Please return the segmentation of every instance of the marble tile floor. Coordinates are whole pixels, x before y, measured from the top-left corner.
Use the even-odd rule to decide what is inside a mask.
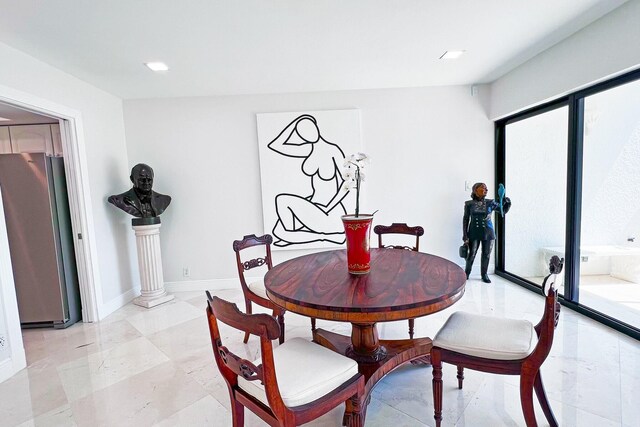
[[[129,304],[99,323],[75,325],[65,330],[23,330],[29,367],[0,385],[0,426],[231,426],[228,392],[213,360],[204,310],[205,302],[204,292],[180,292],[173,301],[149,310]],[[553,410],[561,426],[640,426],[640,343],[567,309],[563,309],[551,353],[542,369],[543,377]],[[444,365],[444,426],[524,426],[519,401],[518,377],[491,375],[467,370],[464,390],[458,390],[454,367]],[[406,365],[387,376],[374,389],[366,420],[366,427],[434,426],[430,367]],[[538,321],[544,304],[541,297],[497,277],[489,285],[470,279],[464,297],[452,307],[442,312],[416,320],[416,335],[433,336],[452,311],[459,310]],[[258,356],[258,340],[252,337],[247,345],[242,344],[242,334],[230,328],[223,328],[225,344],[243,357],[252,359]],[[310,320],[289,312],[286,317],[287,337],[310,337]],[[403,338],[407,336],[407,321],[379,324],[380,335],[385,338]],[[319,427],[340,426],[343,408],[339,407],[309,425]],[[349,333],[349,324],[318,321],[319,327]],[[242,296],[240,290],[215,291],[221,297],[241,304]],[[246,410],[246,425],[250,427],[265,426],[256,416]],[[537,417],[542,426],[548,424],[536,402]]]

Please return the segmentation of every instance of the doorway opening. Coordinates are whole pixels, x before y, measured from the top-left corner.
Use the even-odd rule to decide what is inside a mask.
[[[22,328],[45,327],[65,328],[81,320],[81,305],[73,235],[70,216],[66,178],[59,120],[0,103],[0,184],[16,294]]]
[[[66,173],[64,181],[67,187],[69,213],[77,271],[81,312],[81,317],[84,322],[94,322],[99,320],[98,306],[102,302],[95,242],[95,236],[91,210],[88,174],[84,149],[84,139],[81,113],[70,108],[0,85],[0,103],[17,109],[46,117],[58,124],[60,133],[59,144],[63,154],[62,161]],[[0,249],[7,249],[0,251],[0,316],[5,328],[4,348],[9,358],[0,362],[0,381],[6,379],[26,366],[19,314],[5,224],[4,212],[1,212],[0,225],[5,229],[0,235]]]

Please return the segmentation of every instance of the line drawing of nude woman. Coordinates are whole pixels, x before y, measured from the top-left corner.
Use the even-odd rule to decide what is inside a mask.
[[[275,196],[275,207],[278,218],[271,233],[278,239],[272,244],[281,247],[305,244],[322,241],[331,242],[339,245],[345,242],[344,230],[340,217],[347,213],[342,201],[349,192],[343,190],[344,182],[339,166],[343,164],[345,157],[344,153],[339,146],[322,138],[315,117],[304,113],[293,120],[268,144],[268,148],[286,157],[303,159],[300,168],[303,174],[310,179],[312,191],[311,195],[300,195],[288,193],[281,193]]]

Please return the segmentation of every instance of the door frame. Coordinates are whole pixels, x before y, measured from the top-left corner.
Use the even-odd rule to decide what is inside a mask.
[[[80,112],[60,104],[55,103],[37,96],[0,85],[0,102],[58,119],[60,123],[60,127],[72,228],[74,235],[74,243],[82,308],[82,317],[84,322],[95,322],[99,320],[98,308],[102,303],[102,296],[95,234],[89,184],[89,179],[82,116]],[[11,304],[11,292],[15,300],[14,276],[0,273],[0,284],[4,296],[3,300],[8,331],[20,330],[19,315],[16,304]],[[0,256],[0,266],[11,266],[9,252],[1,251]],[[10,343],[13,354],[15,343],[23,351],[21,335]]]

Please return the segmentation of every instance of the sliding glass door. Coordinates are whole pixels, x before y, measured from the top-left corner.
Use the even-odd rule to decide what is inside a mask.
[[[548,261],[554,254],[564,258],[565,248],[566,199],[568,107],[565,105],[507,124],[505,128],[505,180],[506,194],[512,199],[512,208],[505,220],[504,238],[505,252],[505,269],[540,286],[543,278],[548,272]]]
[[[531,289],[538,289],[546,273],[550,256],[557,255],[565,258],[565,284],[562,303],[640,340],[640,70],[573,93],[547,104],[496,122],[497,164],[497,185],[504,182],[507,194],[512,200],[512,207],[506,218],[498,220],[498,238],[496,268],[498,274]]]
[[[581,240],[580,251],[579,303],[640,329],[640,79],[584,98],[584,124]]]

